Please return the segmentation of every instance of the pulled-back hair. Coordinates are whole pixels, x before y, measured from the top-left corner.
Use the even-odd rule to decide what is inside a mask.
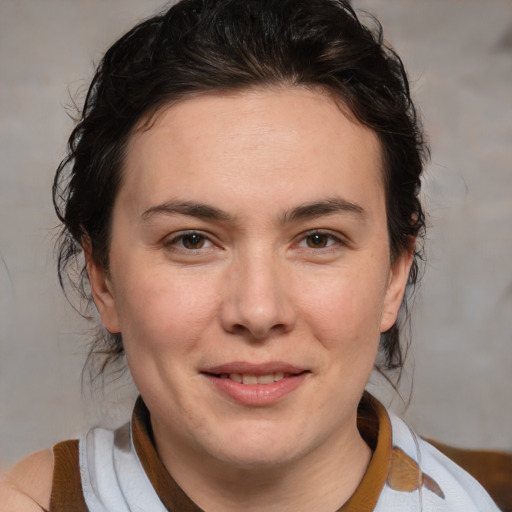
[[[53,189],[54,206],[63,226],[57,249],[59,279],[64,288],[67,275],[91,308],[92,302],[83,255],[84,239],[89,243],[93,260],[108,272],[111,222],[114,203],[123,179],[123,163],[127,142],[136,125],[164,107],[196,94],[218,91],[241,90],[253,87],[293,86],[319,88],[329,93],[361,123],[376,132],[381,146],[391,260],[412,249],[411,240],[424,234],[424,214],[418,197],[424,161],[428,153],[410,94],[407,77],[399,56],[384,43],[380,24],[370,16],[371,28],[362,23],[346,0],[183,0],[164,12],[141,22],[112,45],[99,64],[87,94],[80,118],[68,141],[68,153],[57,169]],[[381,338],[379,370],[402,368],[404,348],[400,342],[400,327],[395,323]],[[94,340],[92,352],[105,354],[103,368],[123,355],[122,335],[105,332]],[[416,248],[409,279],[410,286],[417,282],[419,252]],[[400,315],[407,315],[405,300]]]

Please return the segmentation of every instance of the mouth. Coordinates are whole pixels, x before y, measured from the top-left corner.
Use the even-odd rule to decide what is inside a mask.
[[[307,376],[312,371],[287,364],[278,362],[258,365],[243,363],[231,363],[211,368],[201,372],[215,389],[223,395],[238,403],[253,406],[262,406],[271,405],[278,402],[302,386]]]
[[[206,372],[205,373],[213,377],[221,379],[228,379],[240,384],[249,385],[269,385],[287,378],[308,372],[304,371],[303,372],[293,373],[276,372],[258,375],[245,373],[220,373],[218,374]]]

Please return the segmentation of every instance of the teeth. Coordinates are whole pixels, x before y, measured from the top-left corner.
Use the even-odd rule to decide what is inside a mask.
[[[267,375],[263,375],[258,377],[258,379],[257,379],[259,384],[270,384],[274,382],[274,376],[271,374]]]
[[[242,380],[243,384],[254,385],[258,383],[258,377],[253,375],[243,375],[243,376]]]
[[[277,372],[271,374],[261,375],[239,374],[235,373],[227,374],[221,374],[220,377],[224,379],[228,378],[238,383],[242,383],[247,385],[266,384],[270,384],[282,380],[286,375],[282,372]]]

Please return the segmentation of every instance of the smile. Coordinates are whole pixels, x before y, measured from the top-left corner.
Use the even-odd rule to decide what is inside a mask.
[[[215,367],[202,372],[214,390],[235,403],[247,406],[270,406],[282,400],[303,385],[306,379],[311,373],[310,371],[280,362],[257,365],[246,363],[231,363]]]
[[[291,374],[286,374],[282,372],[277,372],[275,373],[271,373],[264,375],[257,375],[234,373],[223,373],[217,376],[218,378],[225,379],[229,379],[235,382],[247,385],[258,385],[256,384],[265,385],[272,384],[272,383],[280,381],[284,378],[291,376]]]

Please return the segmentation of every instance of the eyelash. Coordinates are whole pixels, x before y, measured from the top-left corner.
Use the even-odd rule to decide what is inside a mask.
[[[321,250],[326,251],[332,251],[338,249],[343,246],[347,245],[345,241],[339,236],[335,235],[329,231],[317,230],[313,230],[300,235],[299,246],[300,246],[308,250],[317,251]],[[307,243],[308,238],[315,237],[313,236],[325,237],[332,242],[327,245],[322,247],[312,247],[308,245],[302,245],[302,243],[308,244]]]
[[[191,230],[191,231],[182,232],[171,238],[171,239],[164,242],[164,247],[171,250],[182,251],[192,253],[197,252],[203,249],[209,249],[215,245],[208,236],[198,231]],[[193,236],[198,236],[204,244],[209,242],[210,246],[206,248],[202,246],[196,249],[187,247],[183,245],[184,240],[188,237],[192,237]],[[180,243],[181,241],[181,245],[177,245]]]

